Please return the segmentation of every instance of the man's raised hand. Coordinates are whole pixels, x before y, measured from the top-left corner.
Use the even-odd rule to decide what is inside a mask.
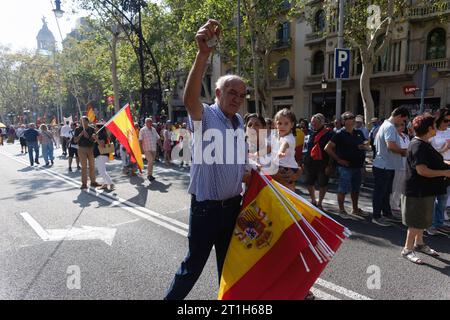
[[[199,50],[199,52],[203,54],[208,55],[214,50],[214,47],[209,47],[208,45],[208,41],[209,41],[215,37],[219,38],[220,33],[220,29],[219,22],[215,20],[211,19],[209,19],[207,23],[200,28],[197,33],[195,39],[196,39]]]

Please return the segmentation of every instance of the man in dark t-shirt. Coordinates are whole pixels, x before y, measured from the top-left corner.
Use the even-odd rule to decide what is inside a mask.
[[[26,141],[26,143],[28,147],[28,152],[29,156],[30,166],[34,166],[34,162],[39,165],[39,149],[38,138],[40,135],[39,131],[35,129],[35,124],[30,122],[28,130],[27,128],[23,133],[23,136]],[[35,153],[35,154],[34,158],[33,156],[33,149]]]
[[[82,125],[75,130],[74,140],[78,145],[78,154],[81,165],[82,171],[82,185],[80,189],[87,189],[87,172],[89,166],[89,174],[91,185],[91,187],[97,187],[101,185],[96,182],[95,169],[94,149],[95,129],[89,125],[89,120],[85,115],[82,119]]]
[[[352,204],[353,208],[352,215],[364,217],[368,216],[358,207],[359,194],[362,176],[361,171],[364,165],[365,157],[365,150],[371,147],[361,131],[355,129],[355,116],[350,112],[345,112],[341,117],[344,123],[344,127],[335,134],[327,145],[325,150],[338,164],[339,181],[337,198],[341,217],[349,218],[344,206],[345,196],[348,192],[351,192]]]

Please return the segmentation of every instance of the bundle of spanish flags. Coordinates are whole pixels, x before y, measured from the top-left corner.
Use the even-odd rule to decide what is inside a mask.
[[[140,172],[142,172],[144,166],[142,158],[142,153],[139,142],[138,134],[134,127],[134,123],[131,112],[129,104],[126,104],[120,111],[105,124],[105,127],[109,129],[111,132],[125,149],[130,156],[132,162],[137,164],[139,168]]]
[[[350,231],[310,204],[304,199],[275,181],[268,176],[253,170],[249,188],[245,195],[240,215],[238,217],[223,269],[218,299],[226,300],[303,300],[341,244],[344,239],[350,235]]]

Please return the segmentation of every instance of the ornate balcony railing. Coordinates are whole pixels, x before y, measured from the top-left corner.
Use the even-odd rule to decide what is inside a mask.
[[[449,69],[450,63],[449,64],[449,59],[437,59],[435,60],[430,60],[415,62],[411,62],[406,64],[406,72],[411,73],[416,71],[421,65],[426,64],[435,68],[439,70],[444,70]]]

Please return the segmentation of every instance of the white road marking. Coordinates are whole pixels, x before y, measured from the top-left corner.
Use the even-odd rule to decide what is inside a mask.
[[[142,207],[139,207],[134,204],[115,196],[108,195],[108,198],[102,194],[103,192],[92,191],[88,188],[85,192],[89,193],[105,201],[109,202],[113,206],[117,206],[135,215],[173,231],[187,238],[188,233],[184,230],[183,230],[157,219],[163,217],[170,221],[176,221],[178,225],[182,226],[183,228],[188,229],[188,225]],[[319,278],[315,284],[321,286],[355,300],[372,300],[372,299],[345,288]],[[81,183],[71,178],[53,171],[46,168],[39,167],[33,169],[45,172],[45,173],[69,184],[78,187]],[[328,300],[339,300],[338,298],[314,287],[310,289],[315,295],[321,299]],[[11,155],[4,152],[0,152],[1,154],[15,161],[28,166],[27,162],[16,159]],[[170,171],[179,173],[180,172],[170,169],[164,169],[163,171]],[[112,200],[113,197],[117,198],[117,200]]]
[[[340,286],[336,285],[332,283],[319,278],[316,282],[315,284],[322,286],[326,288],[334,291],[350,298],[354,300],[373,300],[370,298],[352,291]]]
[[[316,288],[312,287],[310,291],[318,298],[322,300],[342,300],[338,298],[323,291]]]
[[[129,224],[140,221],[139,219],[135,219],[133,220],[127,221],[125,222],[112,225],[112,227],[117,227]]]
[[[24,219],[32,228],[40,238],[44,241],[61,241],[65,240],[70,241],[99,240],[100,240],[111,246],[113,242],[117,229],[113,228],[82,226],[81,228],[77,227],[71,227],[67,229],[51,229],[45,230],[29,213],[25,212],[20,214]]]

